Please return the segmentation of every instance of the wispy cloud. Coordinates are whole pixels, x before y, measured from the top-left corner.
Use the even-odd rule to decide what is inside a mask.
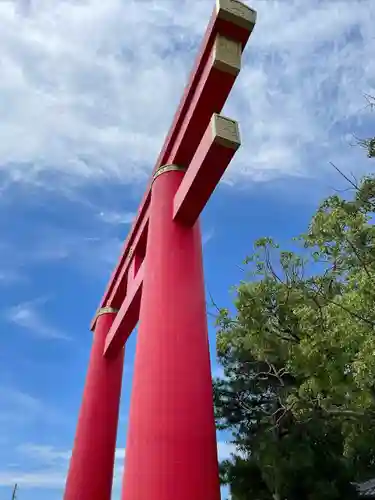
[[[35,338],[54,340],[71,340],[71,338],[55,327],[45,318],[39,308],[45,304],[45,299],[39,299],[27,302],[23,302],[12,307],[4,313],[7,321],[31,333]]]
[[[11,486],[17,483],[23,488],[60,489],[64,486],[68,464],[71,454],[70,450],[65,450],[59,449],[53,446],[32,444],[29,443],[20,445],[16,447],[15,454],[21,461],[25,459],[28,466],[27,468],[19,466],[16,468],[10,466],[4,470],[0,470],[0,486]],[[125,448],[117,448],[115,455],[115,487],[119,486],[121,482],[125,452]],[[218,453],[220,461],[229,457],[234,450],[233,445],[223,442],[218,442]]]
[[[60,489],[63,487],[66,479],[66,471],[61,471],[55,472],[50,470],[30,472],[24,472],[11,469],[0,472],[0,486],[13,486],[17,483],[20,488],[27,489],[33,488]]]
[[[203,230],[202,237],[202,245],[204,246],[208,244],[213,238],[215,234],[215,232],[213,228],[211,228],[204,231]]]
[[[71,455],[71,451],[58,448],[54,446],[29,443],[17,445],[13,452],[9,450],[10,454],[18,460],[16,464],[11,463],[0,472],[0,486],[10,486],[16,483],[23,489],[37,488],[42,489],[62,489],[65,483],[68,466]],[[117,448],[115,455],[115,478],[117,486],[120,483],[122,474],[125,451],[123,448]]]
[[[39,399],[29,394],[18,389],[0,386],[1,409],[0,412],[0,420],[4,420],[8,418],[13,419],[20,415],[23,417],[26,415],[30,418],[43,412],[43,405]]]
[[[135,218],[136,214],[132,212],[127,212],[111,211],[101,211],[99,214],[99,219],[109,224],[119,225],[122,224],[131,224]]]
[[[71,454],[71,450],[66,450],[49,445],[27,443],[19,445],[13,450],[9,450],[9,454],[17,460],[17,466],[15,467],[10,464],[4,467],[0,472],[0,486],[10,486],[16,483],[23,489],[31,489],[35,488],[42,489],[62,489],[65,483],[69,461]]]
[[[62,461],[64,462],[70,459],[71,455],[71,451],[61,450],[49,445],[40,445],[29,443],[24,444],[20,445],[16,448],[16,452],[24,456],[26,456],[37,462],[41,462],[46,465],[51,465]]]
[[[213,4],[211,0],[196,2],[181,0],[176,10],[174,0],[143,0],[141,9],[136,2],[88,0],[84,2],[41,1],[21,3],[0,2],[0,57],[4,70],[0,85],[3,105],[0,129],[0,163],[8,180],[49,184],[62,188],[64,183],[82,183],[102,179],[131,183],[144,179],[151,169],[174,111]],[[276,0],[272,1],[254,0],[251,5],[258,10],[258,23],[245,57],[244,66],[228,107],[229,113],[240,120],[244,146],[230,169],[227,180],[242,185],[279,176],[319,176],[328,160],[340,159],[345,167],[354,159],[343,152],[346,132],[357,131],[366,121],[361,94],[374,92],[375,6],[373,0],[339,0],[328,2],[317,0]]]
[[[8,269],[0,269],[0,286],[7,286],[12,284],[21,282],[24,279],[20,273],[16,272],[16,270]]]
[[[11,232],[7,239],[7,244],[0,246],[0,256],[4,264],[4,270],[0,269],[0,286],[15,286],[28,281],[31,273],[34,269],[42,269],[46,265],[55,264],[58,271],[64,266],[94,277],[106,276],[115,264],[123,244],[123,239],[119,238],[115,231],[116,227],[114,219],[107,223],[112,227],[114,231],[107,231],[99,226],[86,228],[76,227],[73,220],[69,229],[60,228],[51,224],[47,226],[38,219],[33,221],[35,228],[33,235],[23,234],[22,229],[24,222],[19,222],[20,230],[17,234],[17,239]],[[33,325],[31,329],[36,330],[36,325],[41,326],[41,334],[46,333],[46,325],[41,323],[40,301],[31,301],[12,307],[7,315],[8,319],[22,327],[27,319],[29,326]],[[87,225],[92,224],[92,219],[96,218],[95,213],[92,218],[87,218]],[[49,324],[49,330],[54,330]]]
[[[123,243],[120,239],[111,235],[100,234],[91,236],[80,233],[73,229],[71,231],[54,228],[49,230],[44,230],[44,237],[40,239],[28,253],[28,257],[29,263],[44,263],[50,261],[68,261],[71,265],[85,271],[96,272],[100,270],[106,272],[113,266],[120,252],[121,247]]]
[[[0,408],[0,439],[8,439],[18,432],[27,430],[28,426],[32,426],[37,421],[50,425],[62,424],[66,419],[50,405],[46,403],[34,395],[11,385],[0,385],[0,399],[1,403]]]

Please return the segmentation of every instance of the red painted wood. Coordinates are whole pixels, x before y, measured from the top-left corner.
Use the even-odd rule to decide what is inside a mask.
[[[212,53],[206,61],[206,65],[203,71],[200,75],[200,79],[196,81],[196,87],[191,87],[189,95],[189,105],[184,107],[185,113],[182,120],[179,123],[179,133],[175,132],[173,147],[163,163],[174,163],[188,167],[195,150],[214,112],[219,112],[223,107],[230,91],[235,81],[235,76],[220,70],[214,67]],[[117,277],[114,284],[110,285],[111,291],[106,304],[115,307],[124,299],[126,287],[123,282],[125,278],[125,272],[129,262],[126,258],[122,270],[117,273]],[[141,223],[137,233],[139,234],[143,224]]]
[[[154,173],[161,165],[174,161],[171,153],[178,135],[183,127],[184,121],[191,102],[195,93],[198,83],[208,61],[215,37],[219,33],[232,39],[241,42],[243,48],[244,48],[250,36],[252,31],[237,26],[227,21],[218,18],[215,10],[208,24],[198,56],[194,65],[187,85],[177,110],[171,127],[167,135],[154,169]],[[109,281],[105,292],[102,298],[99,308],[103,307],[107,305],[111,305],[109,299],[118,293],[117,289],[121,290],[121,284],[124,277],[123,268],[126,263],[127,256],[150,203],[151,180],[150,179],[140,205],[136,219],[127,237],[118,263]],[[185,148],[183,157],[184,163],[188,164],[195,153],[195,147],[199,144],[192,141],[190,147]],[[216,106],[211,113],[221,111],[220,106]],[[189,138],[186,136],[186,144],[189,145]],[[194,133],[192,125],[189,130]],[[124,296],[124,291],[121,297],[120,303]],[[91,326],[93,327],[95,320],[94,318]]]
[[[200,230],[198,223],[191,229],[173,221],[173,199],[184,173],[173,171],[161,175],[153,182],[147,253],[145,269],[129,420],[122,500],[220,500],[215,428],[212,399],[212,388],[206,315]]]
[[[192,97],[190,106],[186,112],[185,117],[166,163],[172,163],[190,168],[189,164],[214,113],[219,113],[222,109],[233,86],[236,76],[218,69],[213,66],[213,56],[211,55],[194,93]]]
[[[142,294],[144,274],[144,264],[142,263],[128,290],[126,297],[108,333],[103,352],[106,357],[114,357],[118,355],[118,353],[135,327],[138,321]]]
[[[136,252],[135,252],[129,266],[127,277],[127,289],[131,289],[131,288],[136,277],[138,271],[143,261],[143,257]]]
[[[108,306],[116,308],[120,308],[125,296],[125,294],[127,283],[127,274],[132,258],[131,254],[128,252],[126,259],[117,279],[116,286],[114,286],[108,299]],[[133,247],[138,254],[145,255],[146,247],[149,213],[147,210],[144,216],[133,241]]]
[[[175,195],[182,178],[182,172],[172,171],[161,175],[148,185],[136,219],[125,243],[122,254],[105,291],[100,307],[108,306],[120,309],[115,319],[109,314],[93,320],[94,341],[72,459],[66,487],[65,500],[110,500],[113,464],[123,361],[123,345],[140,318],[127,446],[123,498],[127,500],[192,500],[220,500],[215,426],[212,401],[212,387],[206,318],[200,231],[197,223],[189,226],[173,219]],[[191,193],[198,193],[197,206],[204,203],[207,192],[202,194],[198,188],[200,179],[208,183],[206,161],[218,160],[217,151],[205,141],[202,147],[198,147],[212,114],[221,110],[236,78],[213,67],[212,48],[217,33],[246,44],[251,32],[220,19],[214,13],[207,29],[200,52],[154,170],[167,163],[176,163],[188,167],[198,148],[201,156],[193,161],[193,169],[188,178],[181,204],[192,202]]]
[[[64,500],[111,500],[111,494],[120,398],[124,356],[124,348],[115,359],[108,360],[102,356],[106,337],[116,314],[108,313],[98,317],[93,335],[93,342],[89,365],[71,460],[65,488]]]
[[[235,153],[236,149],[224,146],[221,143],[217,142],[218,138],[213,136],[213,131],[210,123],[199,146],[175,196],[174,201],[174,219],[184,224],[192,226],[197,220],[199,216],[219,182]]]

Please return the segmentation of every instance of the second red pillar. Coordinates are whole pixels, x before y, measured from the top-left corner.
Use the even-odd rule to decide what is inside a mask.
[[[215,426],[212,397],[212,386],[206,314],[200,230],[198,224],[193,227],[185,227],[173,221],[173,198],[184,174],[177,167],[171,166],[157,172],[152,189],[148,238],[145,270],[129,421],[122,498],[124,500],[220,500]]]

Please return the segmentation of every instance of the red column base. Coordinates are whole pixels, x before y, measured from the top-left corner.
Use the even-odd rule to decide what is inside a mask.
[[[115,359],[106,359],[103,354],[106,337],[110,327],[115,317],[115,312],[100,315],[97,319],[95,327],[93,343],[76,434],[65,490],[64,500],[110,500],[111,496],[117,429],[124,357],[124,349]]]

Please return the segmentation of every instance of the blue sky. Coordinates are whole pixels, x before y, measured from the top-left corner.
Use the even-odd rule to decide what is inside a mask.
[[[124,240],[173,115],[214,3],[210,0],[180,0],[177,10],[175,0],[64,0],[3,0],[0,6],[0,232],[0,500],[10,498],[13,482],[20,483],[19,500],[53,500],[61,498],[90,348],[89,324]],[[375,3],[371,0],[256,0],[250,5],[258,10],[258,24],[247,48],[242,70],[224,113],[240,122],[243,145],[207,208],[202,219],[207,288],[221,307],[231,303],[230,287],[243,278],[239,267],[258,236],[274,236],[282,243],[304,230],[320,198],[345,185],[329,165],[329,160],[358,177],[374,167],[361,150],[352,147],[352,134],[366,138],[375,127],[362,93],[375,94],[375,36]],[[122,461],[126,444],[126,430],[135,340],[133,334],[127,350],[117,454],[114,499],[118,500]],[[222,458],[231,451],[224,434],[219,436],[219,453]],[[213,369],[217,373],[214,351],[215,330],[210,326]]]

